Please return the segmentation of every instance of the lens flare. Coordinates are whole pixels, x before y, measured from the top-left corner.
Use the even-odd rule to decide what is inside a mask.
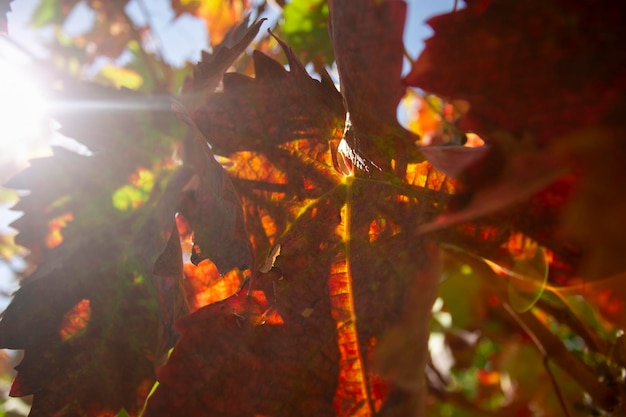
[[[8,61],[0,56],[0,95],[0,164],[20,165],[28,159],[39,153],[40,148],[44,147],[47,143],[50,126],[46,116],[47,108],[45,100],[38,91],[34,82],[24,73],[23,69],[13,65]]]

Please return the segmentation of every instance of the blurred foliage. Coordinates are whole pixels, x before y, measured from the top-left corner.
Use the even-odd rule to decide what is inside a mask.
[[[285,5],[283,9],[283,23],[280,27],[280,33],[284,38],[285,42],[291,46],[304,63],[311,62],[316,71],[320,72],[324,65],[331,65],[334,60],[334,55],[328,32],[328,6],[325,0],[314,1],[294,0]]]
[[[341,238],[354,243],[360,266],[351,267],[363,276],[379,273],[392,283],[367,282],[358,294],[372,304],[356,303],[360,317],[401,322],[409,334],[420,322],[387,306],[406,290],[404,270],[416,271],[411,261],[441,259],[441,281],[430,324],[430,357],[427,368],[426,416],[624,416],[626,349],[626,276],[624,271],[623,182],[623,53],[618,52],[624,25],[616,1],[587,14],[584,1],[508,4],[503,1],[466,1],[468,7],[430,20],[435,34],[405,80],[400,78],[397,36],[385,36],[399,15],[394,14],[380,32],[357,33],[348,22],[343,29],[329,27],[331,9],[327,1],[172,0],[167,6],[176,20],[184,15],[204,21],[212,51],[202,57],[207,67],[240,46],[242,21],[267,17],[287,49],[263,29],[223,71],[240,73],[219,76],[217,93],[204,91],[190,81],[213,77],[193,61],[177,69],[163,59],[155,18],[143,0],[40,0],[30,21],[51,54],[38,66],[53,79],[82,80],[151,95],[152,105],[159,107],[159,98],[198,88],[203,104],[190,114],[204,135],[217,137],[212,144],[243,201],[246,225],[258,258],[263,258],[281,235],[298,255],[283,255],[260,289],[287,297],[274,302],[255,294],[239,306],[237,297],[212,305],[218,294],[230,294],[245,281],[241,271],[221,275],[216,261],[183,266],[192,310],[212,312],[205,324],[237,332],[242,327],[254,337],[256,330],[235,311],[254,311],[256,323],[292,317],[298,299],[322,295],[332,284],[306,292],[288,287],[296,269],[309,278],[340,267],[324,250],[336,240],[347,209],[332,211],[350,196],[357,229]],[[93,131],[120,141],[84,143],[106,162],[106,174],[79,190],[64,190],[65,174],[57,176],[59,196],[32,178],[46,162],[33,163],[33,169],[19,178],[38,189],[20,207],[31,215],[18,223],[23,246],[29,246],[28,272],[68,242],[83,242],[84,229],[101,237],[88,245],[104,250],[110,223],[128,242],[117,273],[131,275],[138,285],[154,270],[133,264],[144,255],[155,262],[160,248],[144,246],[136,235],[148,236],[156,207],[169,199],[166,185],[180,180],[188,195],[200,187],[186,176],[183,181],[174,173],[186,154],[183,130],[170,116],[153,119],[140,112],[133,113],[132,132],[116,121],[126,113],[120,109],[105,122],[92,115],[80,124],[66,123],[67,135],[82,140]],[[379,407],[388,398],[405,398],[402,364],[391,362],[387,386],[368,373],[369,407],[383,415],[402,415],[402,411]],[[355,127],[343,136],[357,135],[363,141],[353,154],[338,151],[337,116],[347,102]],[[368,361],[377,342],[386,348],[414,342],[409,336],[374,331],[356,344]],[[329,91],[332,84],[312,85],[300,62],[322,79],[335,63],[341,68],[343,101]],[[77,166],[68,176],[99,168],[56,149],[52,171]],[[68,35],[67,19],[82,6],[94,14],[91,26],[81,35]],[[26,253],[5,230],[0,237],[0,254],[6,263]],[[369,415],[348,389],[335,397],[337,415],[355,415],[341,400]],[[182,320],[183,348],[200,335],[198,313]],[[5,391],[20,356],[3,352],[0,363]],[[176,219],[187,258],[194,251],[186,215]],[[123,99],[131,108],[141,96],[89,91],[85,98]],[[408,133],[395,124],[395,110],[387,104],[408,86],[400,107]],[[23,415],[30,402],[9,400],[0,415]],[[204,339],[206,353],[230,344],[228,333]],[[167,293],[169,327],[181,308],[180,300]],[[437,169],[460,180],[454,184],[425,166],[417,145]],[[431,256],[423,240],[426,233],[440,244],[440,257]],[[81,315],[71,313],[83,300],[75,299],[62,319],[74,325]],[[137,24],[127,11],[131,4],[142,10],[147,24]],[[1,188],[0,203],[13,205],[19,195]],[[145,294],[136,295],[152,313],[162,307]],[[347,347],[339,360],[341,382],[347,380]],[[296,226],[328,240],[316,242],[291,230]],[[117,415],[136,415],[146,396],[139,401]],[[169,345],[145,348],[145,352],[162,357]],[[91,259],[103,278],[107,263],[101,259]],[[170,343],[176,337],[159,327],[160,340]],[[92,254],[86,247],[71,247],[87,260]],[[153,404],[170,394],[166,385],[159,390]],[[370,169],[366,175],[357,153],[364,153]],[[340,179],[334,170],[356,176],[355,181]],[[36,202],[37,194],[55,196],[54,201]],[[432,204],[439,212],[423,214],[423,204]],[[314,312],[301,308],[294,316],[306,317]],[[317,215],[327,220],[323,227],[313,225]],[[150,375],[152,362],[136,372]],[[84,90],[68,81],[69,93]],[[181,366],[176,351],[170,366]],[[162,378],[177,377],[168,367]],[[236,313],[216,311],[223,304]],[[353,323],[346,318],[342,336]],[[417,218],[430,228],[422,233]],[[356,23],[370,22],[357,13]],[[150,391],[144,383],[137,395]],[[391,285],[387,293],[375,286]],[[118,148],[128,151],[118,159]],[[381,7],[377,0],[366,7]]]

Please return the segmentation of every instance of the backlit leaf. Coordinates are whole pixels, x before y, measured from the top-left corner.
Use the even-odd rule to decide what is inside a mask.
[[[124,87],[135,90],[142,86],[143,82],[143,79],[141,75],[134,71],[126,68],[122,68],[111,66],[106,66],[101,70],[100,75],[111,83],[116,88]]]
[[[402,37],[406,12],[406,3],[397,1],[357,0],[350,8],[340,1],[329,1],[330,13],[330,32],[341,82],[341,89],[355,129],[358,145],[348,143],[377,165],[384,168],[384,160],[397,153],[397,157],[410,158],[417,138],[401,128],[397,120],[396,111],[399,102],[404,95],[405,88],[399,80],[402,67],[403,51]],[[385,65],[371,65],[372,62],[385,62]]]
[[[170,236],[175,236],[174,215],[180,200],[182,184],[176,184],[176,176],[165,189],[146,182],[143,166],[151,166],[160,178],[171,178],[172,165],[153,164],[150,159],[172,152],[171,137],[146,133],[158,125],[164,132],[176,126],[172,113],[160,113],[157,123],[146,105],[149,101],[140,95],[69,83],[64,90],[65,96],[92,100],[92,108],[107,108],[106,112],[68,105],[59,115],[64,131],[84,140],[98,154],[87,156],[59,149],[51,157],[35,161],[32,167],[12,179],[12,186],[31,190],[30,197],[22,199],[19,204],[26,215],[16,223],[22,231],[19,242],[31,250],[32,259],[39,264],[38,269],[26,278],[0,321],[0,346],[26,351],[11,390],[11,396],[35,395],[30,416],[62,414],[114,414],[122,408],[134,415],[141,408],[145,395],[154,382],[154,364],[159,362],[178,337],[170,330],[174,320],[187,310],[177,295],[183,288],[175,282],[182,280],[182,261],[179,252],[180,274],[167,275],[173,268],[160,268],[155,273],[151,267],[169,246]],[[121,212],[114,207],[114,191],[125,188],[144,191],[144,202]],[[142,142],[151,144],[152,151],[146,151]]]
[[[578,191],[589,197],[588,185],[592,174],[594,187],[602,185],[588,201],[603,201],[598,207],[622,207],[621,193],[612,192],[623,180],[615,161],[624,159],[623,149],[611,138],[624,132],[623,122],[615,115],[623,113],[624,63],[619,34],[623,32],[624,13],[615,1],[589,10],[584,1],[553,0],[540,5],[531,1],[510,3],[505,1],[470,2],[467,8],[432,18],[429,23],[436,32],[406,78],[406,83],[444,96],[469,101],[470,109],[460,121],[461,127],[477,133],[491,146],[481,159],[468,166],[460,176],[462,192],[456,200],[453,212],[439,219],[439,227],[500,211],[530,196],[529,216],[522,231],[553,250],[565,236],[568,245],[583,258],[582,274],[597,278],[622,272],[624,265],[614,251],[623,252],[624,239],[602,232],[619,228],[594,226],[588,234],[585,226],[613,216],[597,216],[579,206]],[[556,237],[557,227],[552,221],[561,216],[576,220],[560,231],[561,239]],[[524,184],[513,194],[506,191],[514,184]],[[551,224],[541,238],[536,232],[546,224]],[[574,149],[584,141],[586,150]],[[612,242],[599,248],[598,241]],[[559,198],[545,199],[558,194]]]
[[[162,57],[161,26],[135,27],[159,18],[147,4],[119,0],[82,3],[95,12],[95,25],[76,37],[57,30],[51,60],[74,74],[89,76],[96,58],[131,58],[126,72],[99,81],[134,86],[154,95],[77,83],[50,70],[51,111],[64,133],[86,146],[79,152],[56,147],[49,157],[36,159],[8,184],[20,191],[17,241],[30,251],[24,280],[0,320],[0,347],[24,349],[10,395],[34,395],[31,416],[354,416],[619,415],[624,371],[624,307],[623,170],[624,56],[621,52],[624,14],[615,1],[589,8],[584,0],[467,1],[466,7],[429,20],[435,33],[405,79],[400,76],[405,56],[403,40],[407,4],[393,0],[331,0],[325,3],[174,0],[174,14],[191,13],[206,20],[212,47],[196,66],[176,72]],[[418,118],[408,131],[397,122],[398,106],[409,85],[425,89]],[[250,24],[243,12],[272,21],[278,5],[283,8],[282,28],[255,44],[263,19]],[[76,4],[71,1],[54,2],[41,20],[59,25]],[[322,63],[335,56],[340,86],[336,88],[335,66],[326,72]],[[164,97],[190,73],[178,98]],[[0,360],[3,369],[14,365],[8,355]],[[8,258],[6,264],[17,270],[20,263]]]
[[[243,204],[246,229],[257,254],[263,259],[278,244],[281,252],[267,273],[259,273],[239,293],[223,301],[204,306],[181,322],[182,339],[159,374],[161,384],[148,404],[147,415],[185,414],[190,415],[307,415],[328,414],[347,415],[395,414],[420,409],[414,401],[425,393],[413,393],[406,384],[422,385],[420,366],[426,362],[426,333],[428,315],[437,285],[436,274],[426,274],[422,283],[420,273],[431,260],[434,268],[438,263],[424,252],[424,242],[417,236],[417,225],[441,209],[453,186],[426,163],[408,165],[395,182],[335,170],[332,156],[342,131],[340,123],[345,120],[341,99],[327,77],[313,81],[289,49],[282,45],[290,63],[289,71],[269,58],[255,52],[255,79],[227,73],[223,91],[212,95],[205,105],[192,115],[215,151],[228,157],[228,170]],[[418,369],[408,377],[397,379],[390,374],[386,379],[372,371],[372,356],[379,338],[396,339],[385,335],[391,325],[419,326],[412,340],[424,345],[415,353],[412,343],[399,343],[401,354],[411,358]],[[429,288],[419,310],[412,311],[406,289]],[[211,280],[202,296],[210,299],[216,274],[208,271],[200,276]],[[183,388],[191,372],[198,383],[191,389]],[[211,265],[200,263],[193,273]],[[191,359],[190,351],[202,352]],[[362,132],[372,127],[361,124]],[[267,109],[257,107],[262,101]]]

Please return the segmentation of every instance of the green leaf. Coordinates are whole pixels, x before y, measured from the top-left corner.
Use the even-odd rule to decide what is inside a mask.
[[[485,304],[477,301],[483,298],[485,281],[476,275],[469,266],[464,265],[446,274],[446,279],[441,283],[439,296],[443,299],[445,308],[450,314],[452,318],[452,324],[456,327],[466,329],[470,329],[479,327],[487,312]]]
[[[61,24],[69,14],[69,11],[79,2],[76,0],[65,1],[55,0],[42,0],[34,11],[30,22],[33,27],[37,29],[49,24],[54,23]]]
[[[317,65],[322,64],[331,64],[334,60],[334,55],[328,34],[328,25],[329,9],[326,0],[295,0],[285,5],[283,10],[284,16],[284,22],[281,28],[281,33],[285,40],[305,63],[309,62],[313,62],[317,70]]]

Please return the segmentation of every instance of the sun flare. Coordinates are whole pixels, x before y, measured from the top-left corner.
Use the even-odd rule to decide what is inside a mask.
[[[25,74],[23,69],[0,57],[0,109],[0,164],[13,164],[18,165],[36,154],[41,146],[45,145],[49,128],[46,115],[47,109],[46,102],[37,89],[34,82]]]

